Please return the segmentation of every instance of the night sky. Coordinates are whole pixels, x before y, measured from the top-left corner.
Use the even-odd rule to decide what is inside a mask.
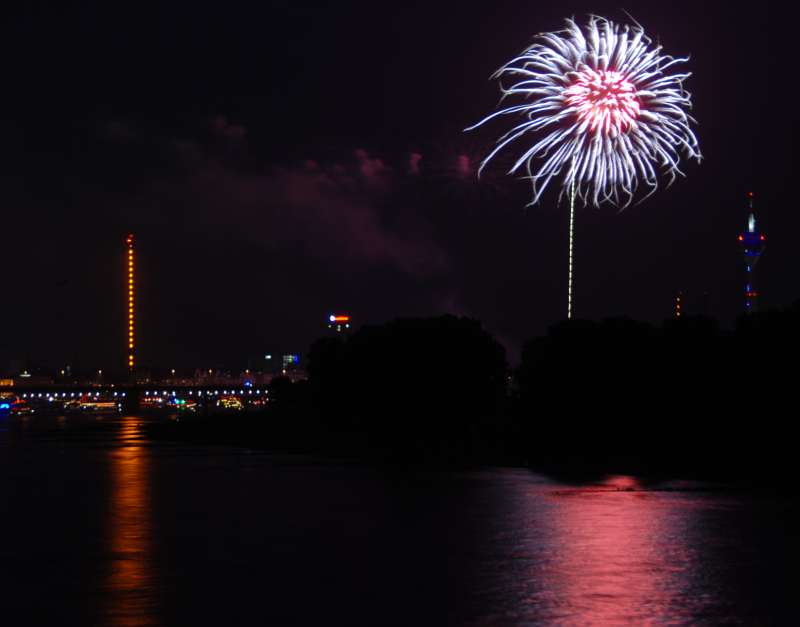
[[[118,369],[124,364],[124,235],[137,234],[139,267],[139,364],[169,367],[258,367],[265,351],[304,353],[331,312],[350,312],[359,323],[378,323],[400,316],[451,313],[479,318],[515,357],[523,340],[540,334],[565,314],[567,212],[550,192],[540,206],[526,209],[530,187],[493,166],[479,182],[474,168],[493,144],[498,128],[461,132],[496,107],[499,93],[489,74],[532,41],[534,33],[561,28],[563,17],[593,12],[624,21],[619,4],[573,2],[233,2],[107,2],[68,8],[33,2],[6,12],[0,26],[4,87],[0,107],[3,300],[0,369],[22,364]],[[691,54],[689,89],[693,94],[704,163],[684,166],[689,177],[622,213],[613,208],[579,210],[576,233],[576,311],[587,319],[623,315],[656,322],[670,316],[675,291],[684,290],[689,313],[711,313],[729,324],[742,308],[742,267],[735,237],[747,221],[745,193],[753,189],[768,245],[759,267],[764,306],[787,305],[799,298],[794,148],[797,122],[796,19],[761,1],[742,11],[727,2],[630,2],[624,6],[672,55]]]

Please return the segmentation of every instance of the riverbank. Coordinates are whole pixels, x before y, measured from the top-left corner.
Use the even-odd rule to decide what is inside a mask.
[[[756,465],[754,458],[744,465],[739,457],[711,452],[704,456],[690,450],[683,456],[668,445],[661,449],[653,439],[637,443],[633,438],[604,452],[600,441],[588,442],[576,436],[570,445],[574,450],[567,453],[568,445],[532,448],[527,455],[519,448],[495,436],[481,443],[477,438],[446,441],[426,441],[423,435],[412,441],[406,435],[394,444],[384,438],[356,432],[345,433],[330,429],[313,417],[281,416],[266,412],[219,416],[182,416],[175,419],[150,422],[145,427],[146,436],[154,442],[170,442],[209,446],[234,446],[281,455],[297,455],[377,465],[439,468],[443,469],[495,467],[527,469],[569,482],[580,482],[610,475],[628,475],[646,478],[653,483],[677,479],[711,481],[737,488],[780,491],[795,478],[794,466],[786,455],[774,455]]]

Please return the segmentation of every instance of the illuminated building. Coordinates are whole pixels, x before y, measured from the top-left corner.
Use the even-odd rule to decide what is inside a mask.
[[[134,238],[133,234],[129,234],[126,239],[127,251],[127,347],[127,365],[129,373],[133,373],[135,368],[135,326],[134,291],[135,283],[134,268],[135,264],[134,255]]]
[[[350,329],[351,319],[349,315],[339,315],[331,314],[328,319],[328,329],[334,330],[338,333],[346,332]]]
[[[757,290],[755,268],[765,248],[765,235],[758,231],[753,207],[754,201],[754,195],[751,191],[748,195],[750,208],[747,231],[739,235],[738,238],[744,257],[746,271],[745,294],[745,311],[749,313],[757,310],[759,294]]]
[[[682,292],[678,292],[675,303],[675,310],[674,314],[676,319],[682,318],[683,312],[683,296]]]
[[[299,355],[295,354],[287,354],[282,356],[282,371],[284,374],[288,371],[294,369],[298,366],[299,362]]]

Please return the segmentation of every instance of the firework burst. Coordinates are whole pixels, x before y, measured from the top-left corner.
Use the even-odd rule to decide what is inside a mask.
[[[607,202],[628,207],[642,187],[646,188],[645,198],[657,190],[659,173],[665,174],[670,184],[683,173],[680,169],[681,154],[688,159],[701,159],[698,142],[690,126],[695,120],[689,115],[691,96],[682,85],[691,73],[672,73],[673,68],[689,60],[663,54],[638,24],[621,26],[604,18],[591,15],[585,29],[569,18],[563,31],[539,34],[534,44],[497,71],[494,77],[500,80],[503,98],[522,98],[523,102],[500,109],[467,130],[471,130],[502,116],[519,116],[524,119],[500,137],[496,146],[482,163],[481,170],[499,153],[513,144],[528,140],[509,172],[514,175],[524,168],[533,186],[532,204],[536,204],[553,179],[561,180],[561,193],[595,206]]]

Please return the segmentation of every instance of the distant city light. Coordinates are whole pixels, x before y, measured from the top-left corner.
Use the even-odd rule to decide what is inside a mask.
[[[334,329],[338,332],[342,332],[343,328],[349,330],[350,326],[351,317],[349,315],[339,314],[341,315],[331,314],[328,319],[329,323],[328,328]]]
[[[282,361],[282,366],[284,373],[289,366],[296,365],[299,363],[299,355],[295,354],[288,354],[283,356]]]

